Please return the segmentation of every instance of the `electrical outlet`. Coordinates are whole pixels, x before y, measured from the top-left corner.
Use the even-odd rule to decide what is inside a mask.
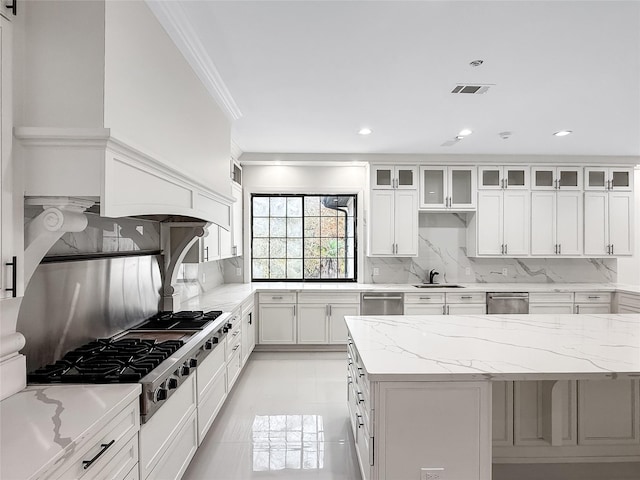
[[[471,269],[470,267],[466,267],[465,270],[465,274],[466,276],[470,276],[471,274]]]
[[[506,277],[508,274],[508,269],[507,267],[503,267],[502,270],[502,275]]]
[[[374,276],[378,276],[380,274],[379,269],[380,268],[374,267],[373,270],[373,274]]]
[[[242,272],[241,274],[241,268],[237,267],[239,268],[236,268],[236,276],[241,276]]]
[[[423,467],[421,470],[421,480],[445,480],[444,473],[444,468],[440,467],[435,468],[435,467],[431,468]]]

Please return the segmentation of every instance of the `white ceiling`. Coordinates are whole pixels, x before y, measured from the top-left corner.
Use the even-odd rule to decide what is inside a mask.
[[[233,125],[234,140],[244,152],[439,153],[586,155],[640,155],[640,1],[513,1],[204,1],[180,2],[192,33],[198,38],[242,115]],[[484,95],[450,94],[456,83],[496,84]],[[440,146],[466,127],[475,133],[451,147]],[[575,131],[563,139],[551,135],[562,128]],[[369,137],[356,134],[365,125],[374,131]],[[474,69],[468,63],[481,58],[485,64]],[[498,132],[513,131],[511,138],[503,141]]]

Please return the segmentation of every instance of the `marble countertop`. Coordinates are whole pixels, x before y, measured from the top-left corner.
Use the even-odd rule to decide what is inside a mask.
[[[279,291],[314,292],[354,292],[390,291],[408,293],[422,293],[433,290],[416,288],[413,284],[373,284],[351,283],[315,283],[293,282],[256,282],[250,283],[225,284],[181,303],[181,310],[216,310],[231,311],[235,309],[251,295],[257,291]],[[621,291],[640,294],[640,286],[611,284],[575,283],[566,284],[532,283],[459,283],[465,288],[449,288],[435,289],[441,292],[608,292]]]
[[[372,381],[459,381],[482,380],[531,380],[640,378],[640,314],[586,314],[580,315],[552,314],[548,315],[401,316],[350,316],[345,318],[364,367]]]
[[[0,477],[4,480],[21,480],[45,478],[75,451],[78,444],[94,435],[107,425],[112,416],[139,397],[141,390],[140,384],[121,384],[117,385],[82,385],[30,386],[0,402]]]

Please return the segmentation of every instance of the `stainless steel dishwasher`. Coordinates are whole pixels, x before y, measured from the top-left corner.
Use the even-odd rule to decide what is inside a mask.
[[[529,314],[529,293],[499,292],[501,293],[487,293],[487,314]]]
[[[402,315],[404,308],[404,297],[403,293],[390,292],[378,293],[363,293],[361,295],[361,315]]]

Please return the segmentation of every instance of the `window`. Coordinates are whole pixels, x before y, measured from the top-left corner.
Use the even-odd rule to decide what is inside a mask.
[[[279,195],[253,194],[251,199],[252,225],[252,280],[341,281],[356,281],[356,255],[357,249],[356,234],[356,195],[327,195],[287,194]]]

